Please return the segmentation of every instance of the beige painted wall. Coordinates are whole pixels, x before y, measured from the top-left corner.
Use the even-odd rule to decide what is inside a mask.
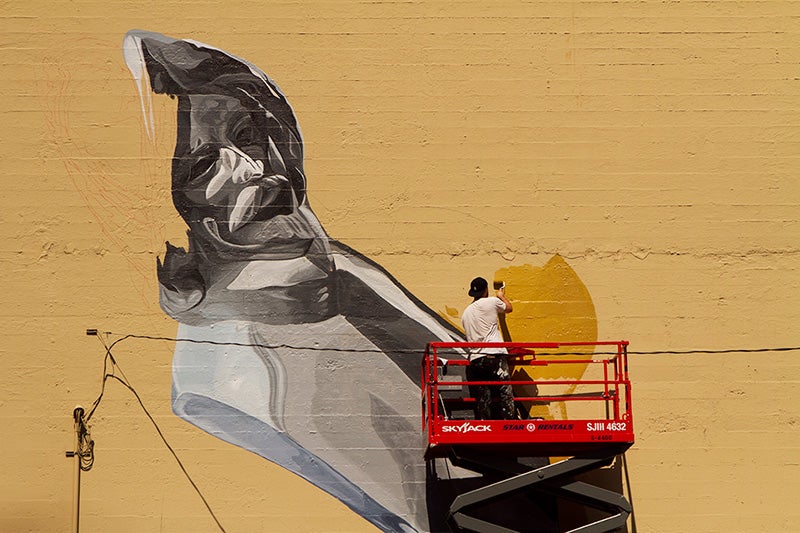
[[[378,261],[435,310],[466,305],[465,288],[470,277],[517,265],[540,266],[559,253],[585,284],[595,305],[600,339],[630,339],[632,351],[750,348],[798,346],[800,158],[800,4],[786,1],[672,2],[226,2],[224,8],[200,2],[34,2],[4,2],[0,19],[0,151],[4,177],[1,215],[5,337],[0,384],[3,428],[0,531],[70,531],[73,478],[71,411],[76,404],[89,405],[99,393],[104,349],[85,329],[172,337],[177,326],[158,309],[155,263],[166,239],[181,243],[184,230],[170,203],[168,173],[173,130],[160,129],[155,146],[146,142],[137,96],[120,55],[122,36],[134,27],[199,40],[244,57],[263,68],[290,97],[305,136],[311,205],[332,235]],[[640,532],[792,531],[800,521],[800,427],[796,398],[800,392],[799,352],[632,356],[637,443],[628,454],[636,525]],[[128,339],[114,350],[117,359],[228,531],[372,531],[372,527],[325,494],[256,456],[199,432],[173,416],[169,408],[171,343]],[[82,480],[83,531],[215,531],[216,526],[127,389],[111,382],[91,426],[98,459]],[[158,99],[156,112],[171,117],[171,101]]]

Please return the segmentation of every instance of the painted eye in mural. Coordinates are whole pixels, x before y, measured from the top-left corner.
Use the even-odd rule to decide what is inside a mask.
[[[176,184],[177,190],[173,192],[187,199],[195,206],[208,205],[206,192],[210,177],[214,175],[219,165],[219,150],[210,146],[206,146],[193,153],[180,157],[176,157],[176,167],[184,169],[179,173],[184,178]]]
[[[244,151],[250,152],[249,148],[259,147],[263,142],[257,129],[249,119],[240,122],[235,129],[232,140],[235,145]],[[253,156],[257,157],[256,154],[249,153]]]
[[[217,156],[213,154],[209,154],[201,157],[192,163],[189,173],[189,183],[192,184],[196,179],[202,178],[213,169],[217,162]]]

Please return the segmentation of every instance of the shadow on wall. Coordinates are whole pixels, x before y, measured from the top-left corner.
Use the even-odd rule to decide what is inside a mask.
[[[560,500],[558,506],[559,524],[563,531],[568,531],[589,523],[600,520],[609,515],[601,510],[586,506],[570,500]],[[623,495],[624,458],[618,456],[611,466],[576,476],[576,480]],[[627,526],[617,529],[614,533],[628,533]]]

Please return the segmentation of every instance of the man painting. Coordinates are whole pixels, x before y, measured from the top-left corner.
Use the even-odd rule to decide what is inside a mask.
[[[503,288],[498,289],[495,296],[489,297],[487,281],[480,276],[471,281],[469,293],[475,300],[462,312],[462,323],[468,343],[491,343],[504,341],[499,330],[499,315],[512,312],[513,306],[505,296]],[[476,400],[475,419],[516,419],[511,385],[469,385],[470,393]],[[506,349],[501,347],[473,349],[470,354],[470,362],[466,373],[468,381],[509,381],[510,375]]]

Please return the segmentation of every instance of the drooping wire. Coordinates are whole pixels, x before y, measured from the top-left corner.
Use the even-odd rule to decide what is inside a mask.
[[[105,348],[105,354],[103,368],[103,373],[101,385],[101,390],[97,399],[93,403],[88,413],[84,418],[87,423],[91,418],[94,412],[99,405],[104,395],[107,378],[109,376],[108,365],[110,360],[112,367],[112,372],[118,368],[119,368],[120,373],[124,375],[121,368],[117,364],[110,350],[119,343],[132,336],[130,335],[125,335],[113,342],[110,346],[106,344],[104,340],[98,334],[98,338]]]
[[[101,390],[98,397],[93,403],[88,413],[84,416],[80,416],[76,415],[76,429],[78,437],[78,448],[77,452],[80,459],[80,468],[84,471],[89,471],[93,467],[94,461],[94,444],[88,424],[97,407],[98,407],[103,397],[107,380],[110,375],[108,371],[108,365],[110,360],[112,367],[112,373],[117,367],[122,374],[122,369],[118,367],[111,352],[111,347],[129,337],[124,335],[110,346],[106,346],[104,341],[100,338],[101,343],[104,345],[106,352],[104,359],[103,374],[101,382]]]
[[[77,448],[76,453],[79,459],[79,468],[83,471],[90,471],[94,463],[94,443],[89,429],[83,416],[83,408],[77,407],[73,414],[75,422],[75,427],[77,438]]]
[[[327,352],[360,353],[373,353],[382,354],[387,352],[376,348],[344,348],[312,346],[295,345],[283,343],[270,344],[256,343],[247,343],[227,341],[198,340],[194,339],[144,335],[126,334],[116,342],[129,338],[145,340],[151,340],[175,342],[181,342],[197,344],[223,346],[250,347],[269,349],[282,349],[305,350]],[[425,349],[392,349],[393,353],[423,354]],[[110,335],[118,335],[112,332],[104,332]]]
[[[294,345],[282,343],[271,344],[218,341],[171,337],[130,334],[116,334],[121,336],[112,346],[128,338],[137,339],[176,342],[222,346],[252,347],[267,349],[288,349],[309,351],[357,353],[369,353],[382,354],[387,352],[378,348],[363,348],[359,349],[328,347]],[[726,349],[699,349],[681,350],[627,351],[627,355],[676,355],[754,353],[800,351],[800,346],[792,346],[790,347],[734,348]],[[422,349],[396,349],[388,350],[394,353],[402,353],[423,355],[426,350]],[[587,355],[586,351],[566,352],[558,351],[556,355]],[[596,355],[616,355],[617,351],[612,352],[592,352]],[[104,332],[110,335],[115,333],[109,332]]]
[[[183,473],[204,504],[220,531],[225,532],[225,530],[202,492],[189,473],[157,423],[134,388],[113,356],[112,349],[117,343],[134,336],[130,335],[123,336],[109,345],[98,335],[98,337],[105,349],[103,376],[100,394],[93,404],[91,409],[81,422],[85,426],[99,405],[103,397],[108,379],[112,379],[120,383],[133,394],[145,414],[152,424],[166,447],[172,455]],[[91,462],[87,468],[83,469],[83,454],[81,454],[81,469],[89,470],[94,460],[93,448],[95,443],[90,440]],[[110,360],[111,366],[111,371],[107,368]],[[114,373],[118,370],[119,376]]]
[[[669,350],[647,351],[628,351],[628,355],[680,355],[703,354],[721,354],[744,353],[784,352],[787,351],[800,351],[800,347],[766,347],[764,348],[759,348],[747,349],[743,348],[731,349],[720,349],[714,350],[704,349],[682,350]]]

